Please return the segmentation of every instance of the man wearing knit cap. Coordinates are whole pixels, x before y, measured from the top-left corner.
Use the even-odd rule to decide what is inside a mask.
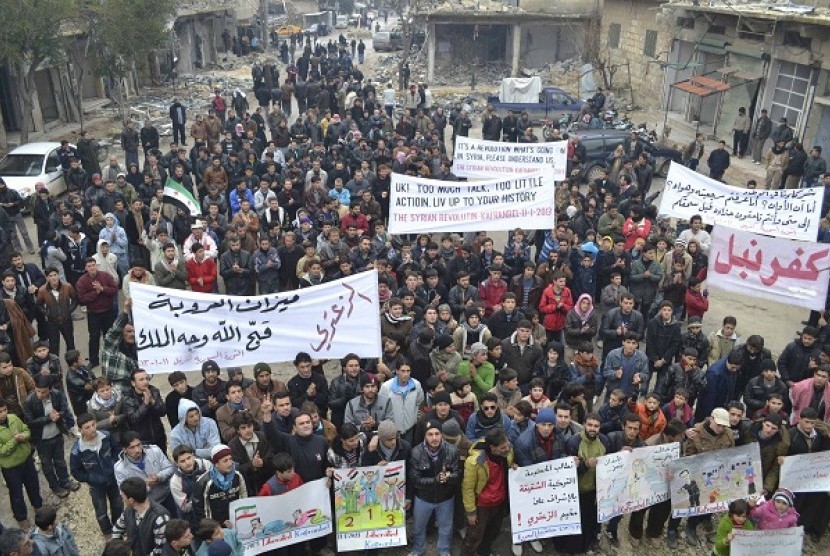
[[[385,420],[380,422],[377,435],[373,436],[367,445],[366,452],[363,457],[363,465],[367,466],[378,465],[382,465],[394,461],[408,461],[411,455],[412,448],[410,444],[404,440],[400,438],[395,423],[390,420]],[[406,498],[407,504],[407,510],[411,502],[411,484],[407,482],[407,494]]]
[[[215,419],[216,412],[221,406],[227,402],[227,389],[225,381],[219,379],[220,371],[219,365],[213,360],[206,360],[202,365],[202,371],[203,381],[198,384],[193,391],[193,400],[199,407],[203,416]]]
[[[347,404],[344,416],[344,423],[353,423],[367,433],[375,431],[378,423],[388,418],[392,418],[389,400],[385,398],[379,398],[378,393],[379,386],[377,378],[370,374],[366,374],[359,378],[361,395],[350,400]]]
[[[247,387],[245,393],[246,397],[251,398],[255,398],[261,403],[267,399],[273,403],[276,392],[288,392],[285,383],[277,379],[272,379],[272,369],[267,363],[259,362],[253,368],[254,383]]]
[[[414,508],[413,545],[409,556],[423,556],[426,552],[426,530],[429,521],[434,512],[439,531],[437,544],[439,556],[450,556],[453,525],[454,497],[460,482],[459,460],[456,447],[443,440],[440,426],[436,423],[427,423],[424,443],[417,444],[413,449],[407,467],[414,494]]]
[[[460,426],[463,422],[460,416],[455,410],[451,409],[451,399],[449,393],[443,390],[433,394],[431,402],[431,407],[429,411],[425,412],[419,421],[415,434],[415,444],[419,443],[423,441],[426,431],[425,427],[428,422],[437,422],[442,427],[446,422],[455,420]]]
[[[230,519],[229,508],[231,502],[248,497],[247,485],[244,478],[237,468],[236,464],[233,460],[231,449],[226,445],[220,444],[211,449],[211,460],[213,467],[198,480],[192,497],[194,515],[196,522],[206,518],[213,519],[221,523],[225,527],[232,527],[233,524]]]
[[[509,468],[515,468],[514,455],[506,434],[501,428],[489,430],[484,438],[474,444],[464,465],[464,477],[462,487],[462,493],[468,528],[461,551],[461,556],[472,556],[492,553],[492,544],[500,532],[502,522],[507,510],[508,488],[507,476]],[[513,551],[520,554],[520,550]]]

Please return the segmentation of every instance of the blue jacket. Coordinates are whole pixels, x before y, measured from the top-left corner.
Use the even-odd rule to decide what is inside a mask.
[[[210,460],[212,448],[222,443],[217,424],[213,419],[203,416],[198,405],[190,400],[184,398],[179,401],[178,411],[179,423],[170,431],[171,449],[175,449],[179,445],[188,445],[194,449],[197,457]],[[196,429],[192,429],[186,426],[186,416],[189,410],[199,411],[200,419]]]
[[[726,366],[726,356],[711,365],[706,372],[706,389],[698,396],[695,414],[695,421],[699,422],[711,415],[712,410],[719,407],[725,407],[730,401],[737,400],[741,393],[737,391],[737,387],[739,372],[729,372]]]
[[[80,482],[103,488],[115,482],[114,468],[119,456],[121,449],[114,436],[105,431],[97,431],[98,443],[93,446],[78,438],[73,444],[70,453],[70,468],[72,476]]]
[[[552,432],[553,437],[552,455],[549,459],[543,448],[540,446],[534,425],[523,432],[515,443],[514,448],[515,460],[518,465],[523,467],[546,461],[561,458],[565,456],[565,447],[559,438]]]
[[[235,190],[231,191],[229,196],[231,212],[232,216],[234,216],[240,211],[241,207],[241,202],[243,199],[240,199],[238,189],[233,189]],[[247,188],[243,191],[245,191],[244,198],[248,200],[250,204],[251,210],[253,210],[255,206],[255,201],[253,193]]]
[[[607,355],[604,363],[603,374],[606,380],[607,392],[606,399],[614,389],[622,389],[628,396],[646,394],[649,381],[649,366],[647,356],[638,348],[627,364],[623,364],[623,347],[611,350]],[[640,385],[633,385],[633,378],[636,373],[640,374]],[[616,378],[615,373],[618,368],[623,368],[622,378]]]
[[[483,438],[488,431],[489,428],[479,424],[479,412],[475,412],[470,417],[467,424],[466,433],[467,438],[474,442],[479,439]],[[512,427],[512,421],[505,413],[501,413],[501,426],[505,433],[508,435]]]

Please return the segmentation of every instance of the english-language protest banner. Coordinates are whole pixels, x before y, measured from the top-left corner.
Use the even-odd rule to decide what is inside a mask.
[[[738,499],[747,499],[759,497],[763,486],[760,454],[758,443],[752,443],[743,446],[717,450],[680,458],[668,463],[669,470],[672,517],[684,517],[708,514],[727,510],[729,502]]]
[[[568,142],[566,140],[546,143],[510,143],[470,138],[470,137],[457,136],[455,141],[452,172],[459,177],[474,178],[491,178],[495,176],[507,176],[531,173],[544,169],[552,169],[555,180],[560,181],[566,179]]]
[[[830,492],[830,451],[821,451],[790,456],[785,457],[780,469],[780,475],[779,486],[788,489],[793,492],[803,493],[810,492]]]
[[[767,554],[777,556],[801,556],[803,548],[803,527],[765,530],[733,530],[734,536],[730,543],[731,549],[730,556],[757,556],[761,554]]]
[[[508,479],[511,520],[512,543],[517,544],[538,539],[581,533],[579,498],[576,464],[571,456],[509,471]]]
[[[229,511],[233,526],[243,547],[245,556],[251,556],[327,535],[332,531],[332,516],[327,479],[323,478],[305,484],[295,489],[278,496],[250,497],[231,502]]]
[[[734,229],[804,241],[816,241],[821,215],[823,196],[823,187],[799,189],[767,190],[751,190],[727,185],[698,173],[672,161],[662,194],[659,214],[689,220],[693,215],[700,214],[705,224],[721,225]]]
[[[415,177],[396,173],[392,175],[390,203],[389,230],[392,234],[512,230],[518,227],[549,229],[555,225],[555,181],[550,169],[531,174],[472,182],[449,182]]]
[[[820,243],[797,241],[760,235],[719,226],[713,228],[708,273],[708,283],[711,287],[734,293],[738,293],[809,309],[823,309],[826,301],[830,269],[830,246]]]
[[[407,545],[405,517],[405,496],[406,474],[404,461],[395,461],[383,466],[372,466],[334,470],[334,504],[338,552],[387,548]]]
[[[628,451],[622,451],[597,458],[596,474],[597,488],[598,522],[605,522],[616,516],[636,511],[669,500],[668,463],[680,458],[680,446],[677,442],[668,444],[638,448]]]
[[[381,353],[377,272],[373,270],[346,278],[303,289],[252,297],[208,294],[137,284],[131,286],[132,306],[139,366],[151,373],[165,373],[200,369],[203,362],[210,359],[222,365],[241,366],[264,362],[292,361],[300,350],[307,352],[314,358],[338,358],[352,352],[362,357],[379,357]]]

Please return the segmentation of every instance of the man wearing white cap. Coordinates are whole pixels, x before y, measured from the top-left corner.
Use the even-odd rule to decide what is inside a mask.
[[[215,241],[211,235],[205,233],[205,226],[202,221],[198,220],[191,225],[192,234],[185,240],[183,247],[183,251],[185,255],[185,260],[191,260],[196,256],[192,251],[192,246],[197,243],[202,245],[205,250],[205,257],[217,259],[218,255],[218,249]]]

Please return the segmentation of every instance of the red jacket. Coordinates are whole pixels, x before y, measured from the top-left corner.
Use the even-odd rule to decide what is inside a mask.
[[[708,298],[703,296],[700,292],[695,292],[688,288],[685,293],[685,304],[687,313],[687,317],[698,316],[702,318],[704,314],[709,308],[709,303]]]
[[[352,216],[350,213],[342,218],[340,227],[343,234],[345,235],[348,230],[349,225],[353,224],[360,230],[362,234],[369,234],[369,222],[365,215],[361,214],[357,217]]]
[[[93,279],[88,273],[83,274],[76,283],[76,287],[78,296],[79,303],[86,306],[88,311],[96,314],[105,313],[112,310],[113,306],[113,300],[118,294],[118,287],[113,277],[107,272],[98,271]],[[99,282],[103,289],[100,293],[93,286],[94,281]]]
[[[544,317],[543,324],[546,330],[556,332],[563,330],[565,326],[565,318],[568,312],[574,307],[574,303],[570,289],[566,286],[558,299],[554,292],[554,285],[550,284],[543,292],[539,305],[539,311]],[[558,307],[561,300],[562,306]]]
[[[485,304],[485,316],[490,316],[493,312],[493,306],[503,304],[504,297],[508,290],[508,285],[504,280],[500,280],[497,284],[488,278],[479,286],[478,294],[480,301]]]
[[[629,250],[634,247],[635,242],[637,238],[642,238],[647,241],[652,226],[651,221],[644,217],[639,223],[633,221],[630,217],[623,223],[622,233],[625,238],[624,249]]]
[[[214,291],[214,286],[217,278],[216,264],[214,258],[205,257],[201,263],[197,262],[195,258],[187,261],[186,265],[188,276],[188,280],[194,292],[211,293]],[[201,286],[198,281],[200,277],[204,280]]]

